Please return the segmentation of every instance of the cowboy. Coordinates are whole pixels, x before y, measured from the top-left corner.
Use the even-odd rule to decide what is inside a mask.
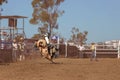
[[[24,51],[25,47],[24,39],[22,38],[20,38],[20,40],[18,44],[18,46],[20,54],[20,61],[25,59]]]
[[[17,59],[17,55],[18,45],[15,39],[14,39],[12,44],[13,50],[12,55],[13,61],[15,61],[16,63]]]
[[[83,58],[83,52],[85,49],[85,48],[80,42],[80,45],[78,47],[79,50],[78,55],[78,59],[79,57]]]
[[[90,58],[91,62],[94,58],[97,62],[98,61],[96,57],[96,48],[95,43],[91,43],[91,47],[90,48],[92,52],[91,55],[91,60]]]

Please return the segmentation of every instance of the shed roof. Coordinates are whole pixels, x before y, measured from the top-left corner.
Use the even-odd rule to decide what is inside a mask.
[[[29,18],[25,16],[14,15],[10,15],[12,16],[0,16],[0,19],[4,19],[15,18]]]

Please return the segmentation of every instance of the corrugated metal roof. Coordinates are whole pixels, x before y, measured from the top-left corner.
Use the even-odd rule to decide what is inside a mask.
[[[0,16],[0,19],[4,19],[15,18],[29,18],[25,16],[14,15],[10,15],[12,16]]]

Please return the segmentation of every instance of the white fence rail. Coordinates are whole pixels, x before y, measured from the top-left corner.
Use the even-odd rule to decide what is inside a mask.
[[[117,58],[120,58],[120,46],[118,44],[117,46],[113,45],[95,45],[95,51],[97,54],[97,50],[110,50],[108,51],[112,50],[116,50],[117,52]],[[90,45],[85,45],[85,47],[89,47],[90,50]]]
[[[118,60],[120,57],[120,46],[116,45],[118,46],[114,45],[95,45],[95,51],[97,54],[97,51],[115,51],[117,55]],[[90,46],[92,45],[85,45],[84,48],[85,46],[85,50],[90,50]],[[65,51],[65,56],[66,58],[68,54],[67,51],[67,45],[68,47],[67,43],[65,49],[66,53]],[[75,46],[75,45],[74,44],[74,46]]]

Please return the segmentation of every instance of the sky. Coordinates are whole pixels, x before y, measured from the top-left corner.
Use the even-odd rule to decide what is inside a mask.
[[[79,28],[80,32],[88,31],[87,40],[88,43],[93,42],[102,42],[112,40],[120,40],[120,0],[66,0],[60,5],[59,9],[62,10],[66,11],[65,12],[63,15],[58,18],[59,29],[57,30],[64,38],[69,39],[71,35],[71,31],[73,27]],[[37,30],[39,26],[37,25],[33,25],[29,23],[29,21],[32,17],[32,15],[33,9],[31,4],[32,0],[8,0],[8,2],[7,4],[3,4],[2,7],[3,8],[2,15],[17,15],[26,16],[29,18],[25,19],[25,32],[27,37],[30,38],[35,34],[38,33],[38,30]]]

